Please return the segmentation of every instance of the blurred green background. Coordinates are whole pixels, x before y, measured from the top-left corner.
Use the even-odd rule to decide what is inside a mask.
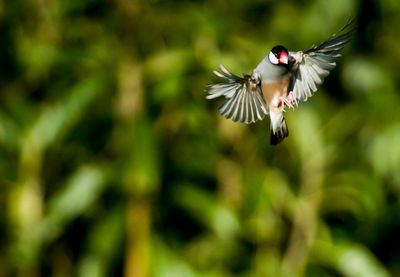
[[[0,276],[353,276],[400,276],[400,126],[399,92],[400,35],[400,0],[235,1],[101,0],[19,0],[0,2],[0,186]],[[218,115],[217,108],[221,101],[205,101],[205,85],[216,80],[211,71],[221,63],[235,73],[250,72],[275,44],[283,44],[291,50],[302,50],[326,39],[342,27],[351,16],[359,26],[352,41],[346,48],[337,66],[314,97],[286,115],[291,136],[277,147],[269,146],[269,121],[248,125],[234,123]]]

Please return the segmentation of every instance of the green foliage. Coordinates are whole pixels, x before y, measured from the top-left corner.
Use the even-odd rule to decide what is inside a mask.
[[[1,62],[0,87],[0,204],[0,276],[249,276],[396,276],[400,274],[399,231],[400,164],[399,81],[397,69],[400,59],[398,28],[400,7],[399,1],[262,1],[170,1],[166,0],[100,1],[32,1],[3,1],[0,5]],[[207,83],[215,81],[212,72],[220,63],[236,73],[250,72],[274,45],[283,44],[293,50],[305,49],[327,38],[345,24],[352,15],[358,27],[353,40],[346,48],[337,66],[312,98],[295,110],[285,113],[291,136],[277,147],[269,146],[269,127],[266,121],[247,126],[221,118],[217,113],[218,101],[206,101],[204,89]]]

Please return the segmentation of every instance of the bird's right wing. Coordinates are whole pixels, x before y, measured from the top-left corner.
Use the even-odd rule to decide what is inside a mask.
[[[332,37],[326,41],[305,51],[291,52],[290,55],[294,60],[292,66],[293,80],[291,89],[294,92],[296,99],[303,101],[312,96],[317,89],[317,85],[320,85],[324,79],[336,65],[336,60],[341,56],[340,52],[350,40],[354,31],[353,21],[349,21],[339,32],[339,34]]]
[[[253,123],[264,118],[264,116],[268,114],[268,109],[261,90],[261,81],[259,77],[255,75],[245,75],[242,77],[235,75],[228,71],[224,66],[220,65],[221,72],[214,70],[214,74],[224,80],[225,82],[208,85],[206,90],[208,94],[205,98],[212,99],[223,96],[227,99],[219,109],[219,113],[227,118],[238,122],[247,123]]]

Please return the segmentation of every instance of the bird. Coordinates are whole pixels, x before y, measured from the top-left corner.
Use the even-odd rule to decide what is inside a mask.
[[[221,64],[220,71],[214,70],[213,74],[222,79],[222,82],[206,85],[207,99],[213,99],[223,96],[225,99],[218,112],[223,116],[234,121],[249,124],[264,119],[268,114],[270,119],[270,143],[277,146],[290,134],[284,116],[287,107],[294,109],[300,102],[304,102],[314,94],[333,68],[335,68],[337,59],[341,56],[341,51],[351,39],[355,29],[353,21],[349,20],[346,25],[328,39],[321,43],[303,51],[289,51],[285,46],[279,45],[272,48],[268,54],[264,57],[251,74],[245,74],[241,77],[232,73]]]

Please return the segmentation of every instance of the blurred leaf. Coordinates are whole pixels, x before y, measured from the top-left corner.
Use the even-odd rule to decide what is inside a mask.
[[[367,221],[373,220],[379,218],[383,209],[384,198],[383,189],[380,183],[374,178],[365,174],[364,172],[358,172],[354,170],[353,171],[335,172],[334,176],[330,177],[324,193],[324,198],[322,206],[323,211],[328,212],[342,211],[343,212],[350,212],[356,217],[360,219],[362,218]]]
[[[88,250],[78,264],[78,268],[79,276],[109,276],[110,268],[119,250],[119,246],[122,245],[123,224],[122,209],[115,209],[108,212],[102,220],[93,226],[89,235]]]
[[[3,114],[0,114],[0,145],[2,145],[6,148],[11,149],[15,149],[13,148],[17,147],[18,141],[20,135],[20,131],[15,122],[10,118]]]
[[[104,188],[106,179],[106,168],[95,166],[82,166],[72,175],[62,189],[49,200],[49,205],[48,212],[39,226],[42,238],[48,243],[57,238],[68,223],[77,217],[82,215],[97,200]]]
[[[106,84],[100,76],[96,76],[85,80],[72,89],[70,94],[66,98],[55,105],[51,106],[45,108],[28,134],[26,139],[31,142],[34,142],[38,147],[40,149],[46,148],[67,133],[84,115],[90,104],[98,98],[100,94],[105,91]]]
[[[367,58],[355,57],[346,64],[342,74],[344,79],[345,84],[350,87],[351,91],[366,94],[372,94],[381,93],[387,91],[389,92],[394,90],[394,87],[392,74],[384,65]]]
[[[335,269],[344,276],[353,277],[370,276],[383,277],[390,276],[378,260],[372,255],[370,251],[361,245],[349,242],[336,242],[329,244],[321,241],[316,244],[318,253],[314,258]]]
[[[201,276],[196,274],[194,270],[184,261],[177,255],[173,249],[169,249],[166,245],[163,244],[162,240],[155,238],[153,243],[152,250],[154,254],[154,259],[152,259],[152,269],[151,276],[158,277],[173,277],[178,275],[190,277]]]
[[[161,177],[159,157],[158,155],[159,149],[158,143],[151,127],[147,121],[140,121],[131,127],[131,147],[127,163],[124,167],[123,183],[126,189],[130,192],[138,194],[145,194],[154,192],[159,186]]]
[[[395,124],[383,130],[381,130],[371,141],[370,145],[368,149],[368,158],[374,169],[379,175],[383,177],[387,177],[393,180],[394,188],[398,194],[400,191],[400,174],[399,170],[400,166],[400,144],[398,143],[400,139],[400,125]]]
[[[216,201],[214,200],[212,195],[193,186],[187,185],[182,185],[175,188],[173,198],[176,202],[191,213],[194,217],[216,233],[217,236],[224,239],[232,239],[239,232],[240,225],[237,218],[233,212]]]

